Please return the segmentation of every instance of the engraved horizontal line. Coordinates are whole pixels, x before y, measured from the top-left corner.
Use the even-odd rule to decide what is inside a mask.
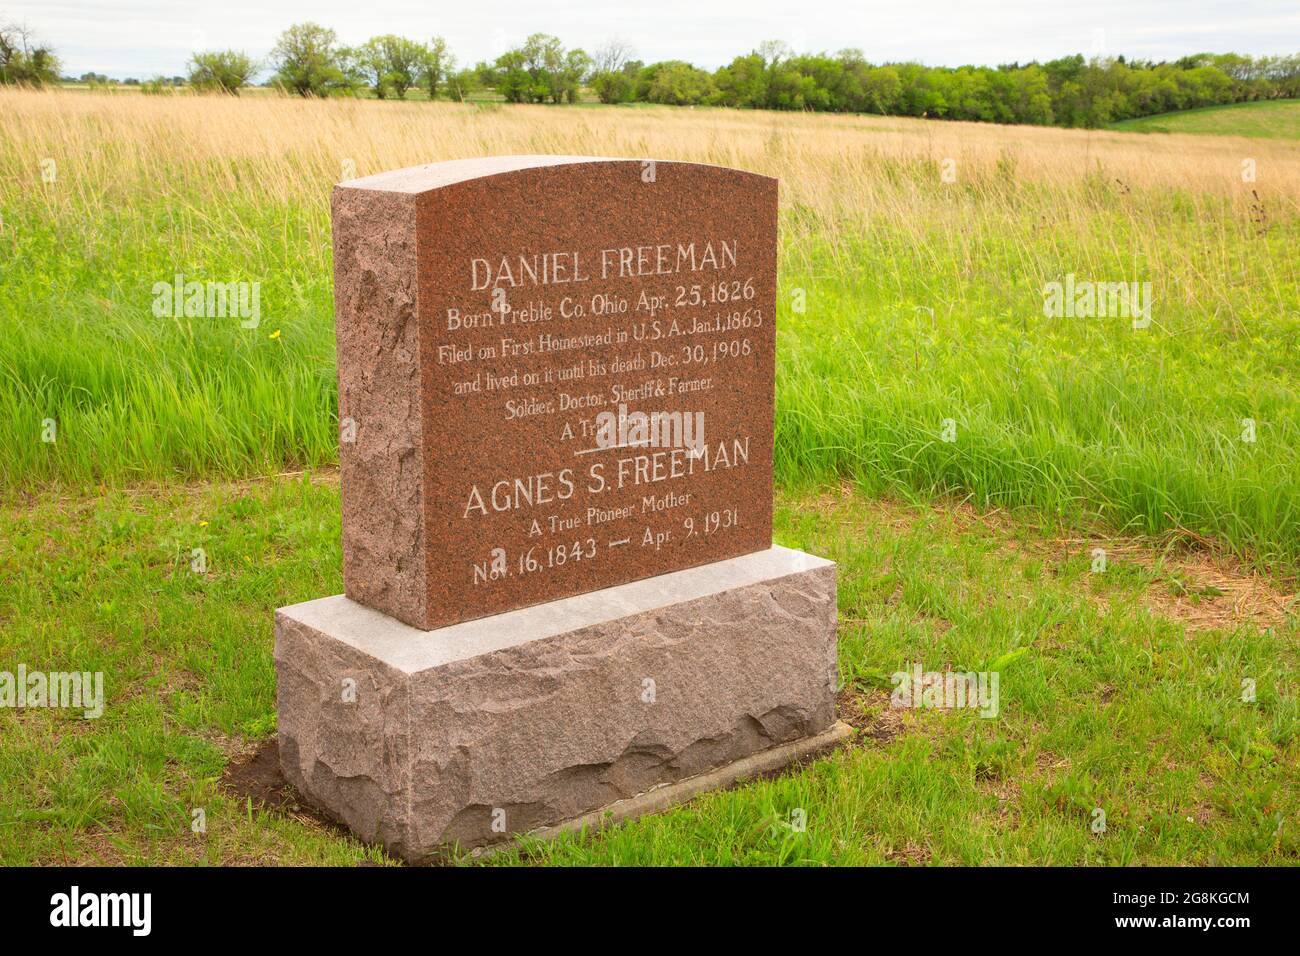
[[[623,444],[603,447],[598,446],[593,448],[579,450],[573,454],[577,457],[599,452],[629,448],[663,447],[672,450],[678,450],[675,446],[661,446],[651,441],[631,442]],[[693,448],[683,448],[679,450],[688,451],[690,456],[697,459],[703,457],[703,452]]]
[[[580,450],[575,453],[575,457],[605,451],[636,447],[649,447],[651,443],[648,441],[643,442],[631,442],[619,445],[599,446],[592,448]]]

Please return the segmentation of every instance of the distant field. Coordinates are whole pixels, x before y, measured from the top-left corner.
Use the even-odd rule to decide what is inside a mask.
[[[62,92],[90,93],[103,96],[136,95],[144,93],[144,85],[119,83],[97,85],[93,87],[86,83],[61,83],[58,89]],[[248,86],[241,89],[239,96],[245,98],[286,98],[278,88],[265,86]],[[194,97],[210,98],[222,95],[214,93],[200,93],[189,87],[166,87],[162,92],[150,95],[187,98]],[[464,102],[505,102],[504,97],[490,89],[481,89],[467,95]],[[408,90],[405,102],[429,102],[427,92],[420,87]],[[579,105],[599,104],[599,99],[594,95],[583,89]],[[357,91],[355,99],[375,100],[374,92],[367,87]],[[445,91],[439,92],[439,102],[447,102]]]
[[[1114,123],[1108,129],[1128,132],[1203,133],[1268,138],[1300,138],[1300,100],[1243,103],[1175,112]],[[141,85],[102,85],[94,87],[79,83],[62,83],[59,90],[110,96],[139,94],[144,91]],[[504,97],[492,89],[475,90],[464,98],[463,103],[505,103]],[[264,86],[248,86],[239,93],[242,98],[283,98],[278,89]],[[168,87],[159,96],[188,98],[198,96],[209,98],[216,94],[200,94],[191,89]],[[604,107],[595,94],[584,88],[577,103],[564,105]],[[429,103],[427,94],[422,88],[411,88],[404,103]],[[373,90],[364,88],[356,92],[356,99],[375,100]],[[621,108],[654,106],[643,102],[620,104]],[[891,117],[869,117],[871,122]]]
[[[1110,127],[1115,130],[1133,132],[1212,134],[1263,138],[1300,139],[1300,100],[1275,101],[1242,103],[1170,113],[1119,122]]]

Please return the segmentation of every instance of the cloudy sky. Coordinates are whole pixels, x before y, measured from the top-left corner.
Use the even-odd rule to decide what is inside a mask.
[[[912,59],[931,65],[988,64],[1054,57],[1075,52],[1167,59],[1198,51],[1258,53],[1300,53],[1300,1],[1287,0],[1091,0],[1070,10],[1055,0],[658,0],[621,6],[607,0],[478,0],[472,3],[432,3],[427,0],[316,0],[309,4],[251,0],[0,0],[0,20],[24,22],[59,53],[67,75],[93,71],[121,78],[181,74],[194,49],[238,48],[260,57],[272,47],[280,30],[307,18],[334,28],[346,44],[389,32],[420,38],[443,35],[463,65],[492,57],[533,31],[549,32],[590,51],[611,37],[627,40],[642,60],[685,59],[712,69],[768,39],[782,39],[799,52],[859,48],[873,61]]]

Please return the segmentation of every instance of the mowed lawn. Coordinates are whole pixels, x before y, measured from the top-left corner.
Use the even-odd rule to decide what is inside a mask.
[[[1040,526],[1029,516],[869,499],[846,488],[778,499],[777,540],[839,561],[841,716],[860,731],[843,751],[779,777],[708,795],[662,816],[493,858],[490,863],[627,864],[1267,864],[1300,862],[1299,715],[1296,703],[1297,603],[1266,580],[1204,555],[1164,551],[1154,543]],[[35,670],[89,669],[105,673],[107,706],[98,721],[50,710],[0,710],[0,860],[4,863],[351,863],[386,859],[292,804],[267,808],[222,788],[223,775],[273,738],[275,723],[272,617],[275,607],[341,590],[337,477],[329,475],[201,486],[164,486],[81,497],[34,494],[0,511],[0,608],[6,657]],[[916,662],[928,670],[998,670],[999,714],[891,708],[888,676]],[[195,547],[207,551],[206,574],[190,567]],[[1105,571],[1093,573],[1096,547],[1109,553]]]
[[[1122,121],[1111,125],[1111,129],[1130,132],[1205,134],[1243,137],[1285,139],[1300,139],[1300,100],[1285,100],[1240,103],[1214,107],[1209,107]]]

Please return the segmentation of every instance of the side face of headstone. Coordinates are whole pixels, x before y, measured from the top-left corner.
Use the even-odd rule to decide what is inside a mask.
[[[685,163],[548,157],[508,157],[443,163],[354,180],[336,188],[333,202],[346,596],[422,629],[433,628],[765,549],[771,545],[777,186],[773,179],[736,170]]]

